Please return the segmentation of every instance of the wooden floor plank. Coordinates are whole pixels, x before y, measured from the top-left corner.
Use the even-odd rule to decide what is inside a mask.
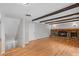
[[[5,56],[72,56],[76,55],[77,56],[78,55],[79,57],[79,40],[75,39],[71,39],[62,37],[51,37],[49,38],[45,38],[37,40],[31,41],[28,45],[27,44],[25,48],[15,48],[8,51],[6,51]]]

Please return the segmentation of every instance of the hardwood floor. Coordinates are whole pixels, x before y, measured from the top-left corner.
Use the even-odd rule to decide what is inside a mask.
[[[6,51],[5,56],[75,56],[73,55],[77,56],[78,55],[79,57],[79,40],[77,39],[72,39],[61,37],[52,37],[48,38],[45,38],[37,40],[32,41],[28,44],[27,44],[25,48],[15,48],[8,51]]]

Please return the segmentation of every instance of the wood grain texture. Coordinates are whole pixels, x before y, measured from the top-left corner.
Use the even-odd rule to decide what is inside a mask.
[[[79,21],[79,19],[78,21],[79,17],[74,17],[76,18],[70,18],[59,20],[48,22],[44,23],[47,24],[51,24],[49,23],[55,24],[66,23],[70,22]],[[73,20],[76,19],[78,20]]]
[[[8,56],[75,56],[73,55],[77,56],[78,55],[79,57],[79,40],[77,39],[73,39],[61,37],[51,37],[49,38],[45,38],[37,40],[32,41],[28,44],[27,44],[25,48],[15,48],[8,51],[5,51],[7,52],[3,55]]]
[[[45,20],[40,21],[40,23],[50,21],[59,19],[68,17],[76,15],[79,15],[79,12],[78,12],[76,13],[75,13],[67,15],[54,18]]]
[[[31,21],[35,21],[49,16],[57,14],[62,12],[67,11],[74,8],[79,7],[79,3],[76,3],[74,4],[61,9],[55,11],[50,13],[37,18],[36,18]]]

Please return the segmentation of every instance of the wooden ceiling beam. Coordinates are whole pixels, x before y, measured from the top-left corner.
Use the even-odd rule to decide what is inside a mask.
[[[79,17],[74,17],[76,18],[72,18],[60,20],[51,22],[47,22],[44,24],[51,24],[49,23],[53,24],[66,22],[66,23],[72,21],[74,20],[72,19],[78,19],[75,21],[79,21]]]
[[[52,12],[43,16],[33,19],[32,21],[35,21],[49,16],[53,15],[66,11],[74,8],[79,7],[79,3],[75,3],[75,4],[69,6],[61,9],[54,12]]]
[[[72,21],[68,21],[56,23],[48,23],[52,25],[53,24],[59,24],[71,22],[79,21],[79,20],[70,20]]]
[[[54,20],[63,18],[72,16],[77,15],[79,15],[79,12],[75,13],[63,16],[55,18],[42,21],[39,22],[41,23]]]

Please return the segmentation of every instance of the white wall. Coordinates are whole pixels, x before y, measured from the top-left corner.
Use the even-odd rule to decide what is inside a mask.
[[[25,27],[25,32],[26,38],[25,36],[26,40],[26,43],[28,43],[29,39],[29,22],[26,21],[26,25],[25,23],[26,27],[25,25],[26,29]]]
[[[20,20],[7,17],[5,17],[4,16],[3,21],[5,27],[6,37],[13,38],[15,37],[19,24]]]
[[[6,38],[6,42],[5,43],[6,44],[6,47],[5,48],[6,48],[6,50],[14,47],[13,45],[16,45],[12,43],[15,42],[16,33],[17,33],[18,28],[20,21],[19,19],[11,18],[10,17],[4,17],[2,19],[3,20],[4,28],[5,28],[5,34],[6,34],[6,37],[5,38]],[[12,45],[13,44],[13,45]]]
[[[35,23],[35,39],[46,38],[44,37],[49,37],[50,33],[50,30],[47,24]]]
[[[35,40],[35,23],[31,22],[29,22],[29,41]]]
[[[29,22],[29,41],[34,40],[36,40],[42,38],[49,37],[50,33],[50,30],[48,25],[44,24],[31,22],[30,24]]]
[[[28,43],[26,42],[30,41],[42,38],[49,37],[50,34],[50,30],[48,25],[44,24],[37,23],[33,22],[30,22],[26,21],[25,28],[25,34],[26,32],[25,37],[25,42]],[[3,19],[4,21],[3,22],[5,26],[5,30],[7,38],[6,36],[6,45],[8,44],[8,46],[6,46],[6,49],[6,50],[11,48],[14,46],[11,46],[11,43],[14,42],[14,37],[15,39],[16,35],[20,21],[19,19],[15,19],[7,17],[4,17]],[[23,31],[23,26],[22,24],[19,31],[19,35],[17,39],[15,40],[18,41],[18,44],[21,43],[23,38],[22,39]],[[7,42],[8,42],[9,43],[7,43]]]
[[[15,39],[16,41],[16,45],[17,47],[21,47],[22,45],[23,33],[23,20],[20,20],[18,31],[17,30],[18,34],[17,32],[18,36],[17,34]]]

